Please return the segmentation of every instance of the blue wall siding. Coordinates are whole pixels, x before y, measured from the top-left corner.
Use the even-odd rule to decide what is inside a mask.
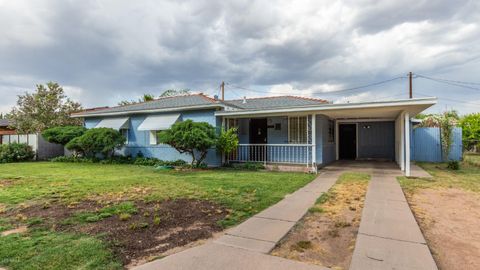
[[[438,128],[421,127],[413,129],[412,144],[413,142],[412,160],[418,161],[431,162],[442,162],[442,151],[440,129]],[[449,159],[452,160],[462,160],[462,129],[457,127],[453,129],[453,141],[450,152]]]
[[[377,158],[393,160],[395,159],[395,122],[359,122],[358,125],[358,136],[357,140],[358,146],[358,158]]]
[[[154,157],[163,160],[176,160],[181,159],[190,162],[191,158],[189,155],[181,154],[173,148],[167,145],[150,145],[150,136],[149,131],[139,131],[138,128],[140,124],[144,121],[147,115],[139,115],[130,115],[128,138],[128,144],[122,149],[118,153],[125,155],[130,155],[135,156],[141,153],[146,157]],[[213,110],[200,110],[196,111],[187,111],[181,113],[181,120],[185,120],[190,119],[196,122],[206,122],[214,126],[221,122],[215,116]],[[221,155],[216,152],[215,149],[211,149],[208,153],[205,162],[209,165],[217,166],[221,164]],[[88,128],[93,128],[100,122],[100,118],[87,118],[84,125]],[[151,115],[162,115],[160,114],[148,114]]]
[[[275,128],[268,128],[267,131],[267,140],[268,144],[288,144],[288,117],[270,117],[268,118],[267,119],[267,125],[270,126],[275,126],[275,124],[280,124],[281,128],[280,130],[275,130]]]

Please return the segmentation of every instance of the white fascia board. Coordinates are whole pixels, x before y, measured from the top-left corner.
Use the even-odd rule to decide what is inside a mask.
[[[223,108],[224,106],[220,104],[212,104],[210,105],[201,105],[181,107],[169,108],[159,109],[141,110],[137,110],[117,112],[103,112],[103,114],[100,110],[98,113],[94,113],[80,114],[71,115],[72,118],[83,118],[90,117],[107,116],[111,116],[128,115],[132,114],[155,113],[166,112],[187,111],[200,109],[219,108]]]
[[[335,104],[327,104],[311,106],[293,107],[279,109],[261,110],[251,110],[229,111],[220,111],[215,113],[216,116],[236,116],[256,114],[269,114],[278,113],[299,112],[322,111],[330,110],[349,109],[362,109],[367,108],[390,107],[400,106],[423,105],[433,105],[437,103],[437,98],[420,98],[416,99],[409,99],[392,101],[382,102],[349,103]]]

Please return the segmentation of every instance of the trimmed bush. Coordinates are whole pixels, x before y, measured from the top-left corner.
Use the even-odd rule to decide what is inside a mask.
[[[33,159],[35,155],[34,150],[33,152],[32,147],[26,144],[20,143],[13,143],[9,144],[4,144],[0,145],[0,163],[18,162],[23,161],[28,161]]]
[[[66,145],[67,149],[71,150],[80,151],[85,155],[89,157],[93,157],[97,155],[97,154],[101,154],[105,157],[113,157],[114,150],[121,147],[125,144],[125,139],[119,131],[109,128],[95,128],[87,130],[81,137],[77,137],[72,140]]]
[[[48,129],[42,132],[42,135],[44,139],[51,143],[62,144],[60,145],[65,145],[70,142],[74,138],[82,136],[86,131],[87,130],[85,127],[79,126],[58,126],[60,127],[56,127]]]

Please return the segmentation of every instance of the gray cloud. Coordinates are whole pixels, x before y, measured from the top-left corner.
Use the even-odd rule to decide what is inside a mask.
[[[267,90],[286,88],[299,94],[365,84],[412,71],[428,75],[478,82],[477,71],[480,66],[480,15],[478,1],[433,1],[312,1],[206,1],[90,1],[0,1],[0,95],[0,111],[6,111],[15,103],[16,95],[33,88],[35,84],[52,80],[66,86],[67,92],[87,106],[112,105],[122,99],[132,99],[145,92],[160,92],[164,89],[175,87],[192,89],[214,94],[222,80],[247,87]],[[367,90],[363,95],[356,92],[343,96],[324,94],[328,98],[339,100],[369,99],[373,96],[388,97],[402,92],[405,86],[402,82]],[[453,98],[451,88],[427,81],[419,83],[423,93]],[[480,100],[480,94],[458,88],[455,99]],[[259,94],[230,88],[229,97]],[[455,104],[463,111],[476,110],[472,106],[462,107]]]

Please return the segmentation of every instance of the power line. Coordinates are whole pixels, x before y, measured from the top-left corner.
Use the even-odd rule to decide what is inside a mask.
[[[441,79],[433,78],[417,74],[418,79],[419,78],[422,78],[437,82],[446,84],[459,87],[468,89],[478,91],[480,91],[480,88],[470,87],[472,86],[464,85],[460,84],[451,82],[449,80],[445,80]]]
[[[417,76],[425,78],[437,80],[449,82],[463,84],[480,85],[480,83],[476,82],[470,82],[455,80],[445,79],[439,78],[435,78],[423,75],[417,74]]]
[[[355,87],[337,90],[329,91],[331,90],[326,90],[314,91],[310,93],[312,94],[326,94],[324,95],[332,94],[336,94],[336,93],[352,91],[361,89],[378,85],[383,84],[400,79],[405,78],[405,76],[398,76],[400,77],[395,77],[390,79],[364,85]],[[240,86],[233,85],[230,83],[226,83],[226,85],[230,86],[230,87],[244,90],[253,92],[262,93],[283,94],[292,94],[291,92],[287,93],[283,92],[273,92],[256,90]]]
[[[480,104],[476,103],[473,103],[468,101],[452,99],[450,98],[446,98],[442,97],[441,99],[449,101],[458,103],[467,104],[473,105],[480,106]],[[427,95],[423,93],[418,92],[416,93],[422,96],[428,97],[432,95]]]

